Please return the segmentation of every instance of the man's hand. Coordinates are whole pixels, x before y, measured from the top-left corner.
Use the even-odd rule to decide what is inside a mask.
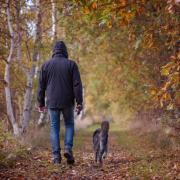
[[[38,112],[41,113],[45,113],[46,109],[45,107],[38,107]]]
[[[79,115],[83,108],[82,104],[78,104],[76,107],[77,116],[78,115]]]

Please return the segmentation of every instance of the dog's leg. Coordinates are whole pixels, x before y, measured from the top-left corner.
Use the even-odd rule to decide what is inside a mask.
[[[98,163],[99,163],[100,159],[99,156],[100,158],[100,150],[99,146],[95,148],[97,149],[94,150],[94,154],[95,162]]]
[[[102,165],[102,157],[104,153],[104,149],[103,142],[101,140],[100,142],[99,155],[99,161]]]
[[[105,159],[107,155],[107,152],[104,152],[102,156],[103,159]]]
[[[102,163],[102,159],[104,152],[105,151],[101,150],[100,149],[99,158],[100,163]]]
[[[95,162],[99,161],[98,160],[98,151],[96,151],[95,154]]]
[[[100,155],[99,157],[100,153],[99,155],[99,150],[98,148],[97,155],[97,163],[99,163],[100,159]]]
[[[104,150],[104,154],[103,152],[102,158],[105,159],[106,158],[108,149],[107,145],[106,143]]]

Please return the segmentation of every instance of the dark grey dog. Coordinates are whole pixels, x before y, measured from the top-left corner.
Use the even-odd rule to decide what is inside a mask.
[[[93,134],[93,146],[95,154],[95,161],[99,163],[102,163],[102,159],[104,159],[105,158],[107,154],[108,138],[109,126],[109,122],[107,121],[103,121],[101,124],[101,128],[95,130]]]

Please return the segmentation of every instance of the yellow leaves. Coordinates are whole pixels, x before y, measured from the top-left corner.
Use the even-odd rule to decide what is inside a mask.
[[[174,84],[177,84],[177,86],[180,85],[180,72],[175,72],[177,73],[174,73],[171,77]]]
[[[112,22],[110,20],[107,24],[108,28],[112,28]]]
[[[119,0],[120,6],[125,6],[127,4],[127,0]]]
[[[89,8],[87,7],[86,6],[83,10],[84,14],[89,14],[90,12]]]
[[[171,56],[170,58],[170,62],[163,66],[162,65],[161,71],[161,75],[166,77],[166,79],[161,88],[158,92],[156,98],[159,102],[161,107],[167,106],[166,107],[167,110],[171,110],[174,109],[175,105],[179,100],[177,99],[179,99],[178,95],[180,82],[180,63],[178,55],[179,55],[178,52],[175,56]]]
[[[169,75],[169,68],[162,68],[161,73],[161,75],[165,76]]]
[[[132,19],[134,15],[134,13],[130,11],[131,12],[129,12],[122,10],[123,11],[119,11],[119,14],[121,17],[119,24],[120,26],[124,26],[128,24]]]
[[[135,41],[136,37],[135,32],[134,31],[130,31],[129,33],[128,40],[130,42]]]
[[[180,82],[180,62],[175,60],[178,60],[173,56],[172,55],[170,59],[172,60],[169,63],[162,67],[161,71],[161,75],[166,76],[168,79],[169,80],[165,83],[164,88],[168,87],[169,84],[179,84]]]
[[[164,66],[162,66],[161,75],[166,76],[170,74],[170,70],[173,68],[174,64],[173,62],[170,62]]]
[[[141,0],[141,1],[144,5],[146,2],[146,0]]]
[[[154,41],[153,34],[148,32],[147,33],[144,37],[144,47],[151,48],[152,48],[154,44]]]
[[[85,6],[83,9],[83,13],[87,15],[90,14],[92,10],[96,10],[98,6],[97,3],[98,2],[94,2],[89,6]]]
[[[150,92],[151,95],[156,95],[157,93],[157,89],[153,88],[155,89],[151,89]]]
[[[171,110],[174,109],[174,105],[175,104],[171,103],[167,106],[167,110]]]
[[[125,16],[124,16],[128,22],[132,19],[133,15],[133,13],[129,12],[125,13]]]
[[[40,65],[39,62],[30,60],[23,58],[21,62],[21,66],[20,64],[21,68],[20,67],[21,71],[23,69],[26,71],[28,71],[34,66],[38,67]],[[17,64],[18,66],[18,63]]]
[[[33,61],[29,61],[23,60],[22,62],[22,66],[27,67],[25,68],[30,69],[33,65],[34,64]]]
[[[163,101],[164,100],[160,99],[160,107],[163,107]]]
[[[168,92],[165,92],[163,93],[161,92],[161,95],[159,101],[160,102],[160,105],[161,107],[164,107],[164,105],[168,103],[168,104],[172,104],[172,98],[171,98],[171,95]],[[169,103],[168,102],[169,102]],[[171,106],[172,107],[172,106]]]
[[[180,61],[178,61],[178,57],[176,58],[175,56],[171,56],[170,59],[171,61],[167,64],[163,66],[162,67],[161,74],[165,76],[167,76],[172,73],[176,71],[179,71],[180,69]]]
[[[170,81],[167,81],[162,88],[162,91],[165,91],[170,87],[171,83]]]

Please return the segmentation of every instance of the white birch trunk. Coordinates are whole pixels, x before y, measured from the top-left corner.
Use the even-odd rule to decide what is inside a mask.
[[[26,89],[24,97],[23,113],[22,116],[22,132],[26,132],[25,131],[27,128],[29,124],[30,116],[31,109],[32,95],[33,79],[35,72],[35,68],[33,64],[33,67],[31,69],[27,74],[27,82]]]
[[[52,8],[52,13],[51,11],[52,19],[52,40],[54,43],[57,39],[57,24],[56,26],[57,22],[57,13],[55,0],[51,0]]]
[[[14,114],[12,103],[12,97],[10,87],[10,68],[13,54],[14,50],[14,32],[12,26],[10,10],[10,0],[6,0],[7,6],[7,11],[6,9],[7,17],[8,27],[10,34],[11,38],[11,42],[9,55],[6,63],[5,70],[4,79],[6,83],[5,90],[5,94],[7,110],[7,114],[8,118],[12,124],[13,130],[14,135],[19,135],[19,130],[18,123],[16,121]]]
[[[29,124],[31,112],[32,98],[32,93],[33,81],[35,74],[36,66],[35,63],[27,74],[27,85],[24,97],[23,115],[22,127],[22,131],[25,132]],[[35,62],[39,60],[39,51],[41,40],[42,33],[41,28],[41,10],[40,6],[41,4],[41,0],[36,0],[36,26],[35,33],[34,44],[33,57],[33,61]]]
[[[17,30],[17,44],[16,42],[17,48],[17,59],[20,63],[22,60],[22,46],[21,48],[22,42],[22,33],[20,25],[21,20],[20,18],[21,4],[21,0],[20,0],[16,2],[16,12],[17,24],[16,22]]]
[[[22,62],[22,33],[20,24],[21,22],[21,16],[20,18],[21,12],[21,2],[23,1],[19,0],[17,1],[16,2],[16,7],[15,5],[16,11],[16,30],[17,34],[16,37],[16,41],[17,57],[17,61],[21,70],[26,73],[23,67]],[[23,103],[22,105],[23,101],[23,100],[21,96],[19,96],[18,99],[19,116],[20,122],[19,120],[19,124],[23,125],[22,124],[22,119]]]

